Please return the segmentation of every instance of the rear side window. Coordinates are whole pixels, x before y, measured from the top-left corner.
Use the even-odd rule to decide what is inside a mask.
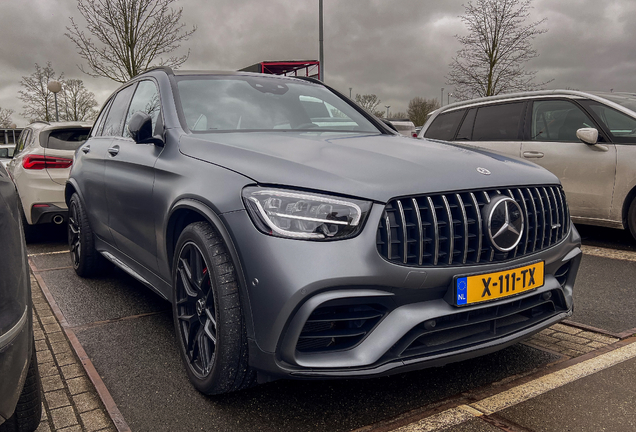
[[[463,117],[465,110],[459,110],[441,114],[434,119],[429,127],[425,132],[424,137],[433,139],[446,140],[448,141],[453,140],[455,133]]]
[[[118,93],[113,102],[106,118],[103,129],[102,136],[122,136],[124,120],[133,93],[136,85],[132,85],[125,88]]]
[[[86,141],[90,132],[90,128],[76,128],[72,129],[52,130],[48,135],[42,135],[41,138],[43,142],[41,143],[43,147],[51,149],[66,150],[75,150]]]
[[[524,102],[510,103],[505,104],[480,107],[477,112],[474,125],[472,139],[474,141],[506,141],[519,140],[519,130],[523,112]]]
[[[569,101],[560,100],[533,101],[531,135],[530,139],[534,141],[569,142],[579,142],[575,132],[581,128],[591,128],[595,127],[593,121],[575,104]]]

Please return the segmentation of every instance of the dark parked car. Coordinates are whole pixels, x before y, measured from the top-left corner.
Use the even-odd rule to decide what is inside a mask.
[[[580,237],[570,221],[566,200],[557,178],[543,168],[484,151],[471,151],[452,145],[402,137],[334,90],[315,80],[242,73],[188,72],[159,68],[138,76],[115,92],[103,107],[87,142],[78,149],[66,190],[69,213],[69,240],[74,267],[81,277],[95,273],[105,257],[172,303],[178,345],[191,382],[203,393],[224,393],[280,378],[310,379],[378,376],[455,362],[501,349],[571,315],[573,286],[581,256]],[[311,117],[320,103],[340,121]]]
[[[33,431],[38,427],[41,416],[41,385],[37,365],[33,334],[30,283],[26,254],[26,247],[22,233],[21,220],[15,187],[3,166],[0,166],[0,260],[2,267],[0,274],[0,432],[17,431]]]

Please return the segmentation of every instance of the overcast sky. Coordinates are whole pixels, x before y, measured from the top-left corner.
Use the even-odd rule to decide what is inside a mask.
[[[405,111],[412,97],[440,98],[440,89],[444,86],[444,105],[450,88],[445,82],[448,66],[459,46],[454,35],[467,33],[459,17],[463,12],[462,0],[324,0],[325,82],[345,93],[376,94],[381,100],[381,106],[390,105],[390,112]],[[527,64],[528,70],[537,70],[537,82],[552,81],[546,87],[607,91],[636,91],[636,26],[632,24],[636,11],[636,0],[533,0],[532,19],[548,18],[545,27],[549,32],[537,37],[533,45],[541,55]],[[183,43],[182,54],[190,50],[190,58],[182,68],[191,69],[235,70],[265,60],[317,59],[319,55],[318,30],[318,0],[177,0],[174,5],[183,9],[183,22],[198,29],[189,41]],[[81,78],[101,105],[118,84],[105,78],[96,79],[82,73],[76,65],[82,62],[72,43],[64,34],[72,16],[81,25],[83,21],[76,8],[76,0],[3,0],[0,22],[0,107],[14,109],[13,121],[23,127],[27,122],[20,114],[23,104],[18,98],[21,77],[33,73],[35,63],[43,65],[50,60],[57,73],[63,72],[66,78]]]

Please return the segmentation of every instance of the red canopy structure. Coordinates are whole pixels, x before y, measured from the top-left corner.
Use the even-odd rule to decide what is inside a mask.
[[[320,69],[318,60],[300,60],[296,61],[265,61],[240,69],[240,71],[262,73],[289,76],[305,76],[320,79]]]

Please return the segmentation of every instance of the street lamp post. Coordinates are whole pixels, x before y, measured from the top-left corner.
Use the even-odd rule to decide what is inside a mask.
[[[443,106],[443,95],[444,89],[442,86],[441,91],[440,106]]]
[[[325,81],[324,76],[324,61],[323,38],[323,0],[319,0],[319,58],[320,65],[319,67],[320,79],[323,83]]]
[[[453,93],[449,93],[451,92],[447,93],[447,105],[450,104],[450,97],[453,96]]]
[[[349,87],[350,95],[350,100],[352,96],[352,87]]]
[[[388,120],[389,116],[389,110],[390,106],[385,106],[386,108],[386,117]]]
[[[57,93],[61,91],[62,87],[62,84],[58,81],[49,81],[47,85],[48,90],[54,93],[55,103],[55,107],[56,119],[59,123],[58,105],[57,98]]]

